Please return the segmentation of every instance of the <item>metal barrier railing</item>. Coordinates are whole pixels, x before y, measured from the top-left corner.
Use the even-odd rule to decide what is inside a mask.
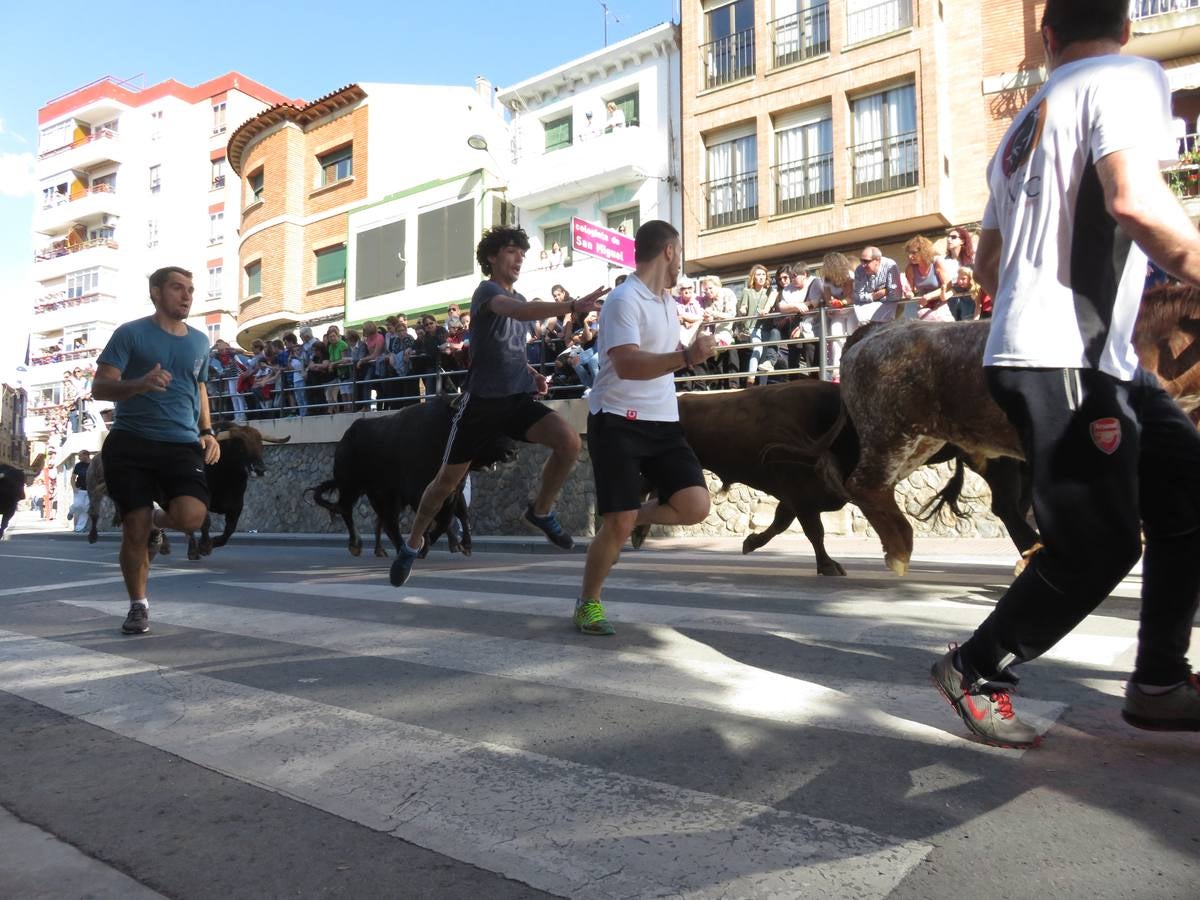
[[[835,310],[823,306],[806,313],[770,313],[719,319],[702,323],[700,327],[710,331],[727,330],[722,326],[784,318],[794,321],[813,319],[813,337],[782,336],[775,340],[754,339],[721,346],[716,358],[696,367],[691,373],[677,373],[673,380],[679,392],[685,392],[699,384],[726,382],[742,386],[750,379],[801,376],[832,380],[841,367],[830,362],[830,346],[844,343],[850,334],[830,334],[829,312],[850,312],[854,307]],[[294,415],[325,415],[335,413],[329,407],[350,407],[349,412],[395,409],[435,396],[457,394],[467,369],[444,370],[440,368],[433,372],[391,376],[350,379],[350,400],[308,402],[304,403],[286,402],[287,395],[294,394],[296,387],[282,388],[285,399],[275,405],[275,390],[270,401],[245,409],[248,418],[288,417]],[[712,371],[708,368],[729,351],[753,351],[769,348],[800,348],[816,345],[816,364],[766,370]],[[211,377],[209,393],[210,411],[215,420],[237,414],[222,401],[231,401],[232,394],[227,391],[213,391],[212,386],[215,381],[227,382],[234,379]],[[549,395],[576,394],[587,387],[581,383],[550,385]],[[554,369],[556,363],[552,360],[529,364],[546,376]],[[347,383],[340,379],[317,385],[305,385],[305,391],[323,391],[332,386]],[[910,299],[891,302],[900,310],[923,301]],[[392,393],[393,386],[403,389],[401,393]],[[425,394],[420,393],[420,384],[426,385]],[[414,389],[403,392],[410,383]],[[236,392],[244,398],[249,392]],[[359,396],[364,390],[368,396]]]

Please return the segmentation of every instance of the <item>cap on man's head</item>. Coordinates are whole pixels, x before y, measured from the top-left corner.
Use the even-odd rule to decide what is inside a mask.
[[[584,115],[588,118],[592,118],[593,114],[591,111],[586,111]]]
[[[677,282],[676,288],[681,289],[685,288],[694,289],[694,283],[692,279],[688,277],[681,277]]]

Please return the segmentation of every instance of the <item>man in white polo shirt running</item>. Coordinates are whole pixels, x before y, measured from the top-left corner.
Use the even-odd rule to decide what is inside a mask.
[[[667,222],[656,220],[642,224],[635,236],[636,272],[611,292],[603,308],[599,341],[600,370],[589,396],[588,441],[602,526],[588,550],[580,597],[574,611],[575,626],[586,635],[613,635],[600,601],[602,585],[635,525],[690,525],[704,520],[711,504],[702,469],[681,428],[672,373],[713,357],[716,345],[712,334],[699,333],[691,345],[680,349],[676,304],[669,292],[680,272],[682,249],[678,231]],[[658,497],[641,503],[643,475],[653,484]]]

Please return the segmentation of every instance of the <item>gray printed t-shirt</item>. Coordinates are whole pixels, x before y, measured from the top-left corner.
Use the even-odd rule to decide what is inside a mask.
[[[202,332],[189,326],[187,335],[177,336],[167,333],[149,316],[119,326],[98,358],[98,364],[111,366],[121,371],[123,381],[140,378],[159,364],[173,376],[165,391],[140,394],[115,402],[113,429],[130,432],[151,440],[180,443],[197,442],[199,411],[198,383],[208,381],[209,342]]]
[[[533,379],[528,367],[526,346],[531,324],[498,314],[491,310],[489,300],[498,295],[510,296],[521,302],[528,302],[521,294],[504,290],[496,281],[482,281],[474,293],[471,303],[470,348],[470,365],[466,383],[467,392],[480,397],[499,397],[534,393]]]

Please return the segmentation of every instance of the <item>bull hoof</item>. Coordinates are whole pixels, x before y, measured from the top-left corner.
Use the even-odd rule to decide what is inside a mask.
[[[761,533],[753,533],[745,538],[742,547],[742,554],[748,554],[760,548],[768,542]],[[821,574],[831,574],[823,571],[822,570]]]
[[[1014,576],[1019,576],[1024,571],[1035,554],[1043,548],[1042,543],[1037,543],[1028,550],[1024,552],[1014,567]]]
[[[171,548],[169,542],[164,538],[158,550],[159,555],[169,555],[171,552]]]
[[[201,541],[198,546],[199,554],[202,556],[207,556],[211,554],[214,546],[219,546],[210,541]]]
[[[888,567],[895,574],[899,576],[906,576],[909,571],[909,561],[904,559],[887,554],[885,557],[885,562]]]
[[[842,565],[835,560],[830,559],[826,564],[818,565],[818,574],[824,576],[846,576],[846,572]]]
[[[374,556],[381,558],[387,558],[388,554],[385,548],[381,547],[376,547],[374,551]]]
[[[201,554],[197,550],[189,549],[187,553],[187,559],[193,561],[197,561],[201,558]]]
[[[353,557],[359,557],[361,553],[361,545],[350,544],[348,549],[350,553]]]
[[[92,545],[98,541],[98,535],[94,533],[89,533],[87,537],[87,542]]]

